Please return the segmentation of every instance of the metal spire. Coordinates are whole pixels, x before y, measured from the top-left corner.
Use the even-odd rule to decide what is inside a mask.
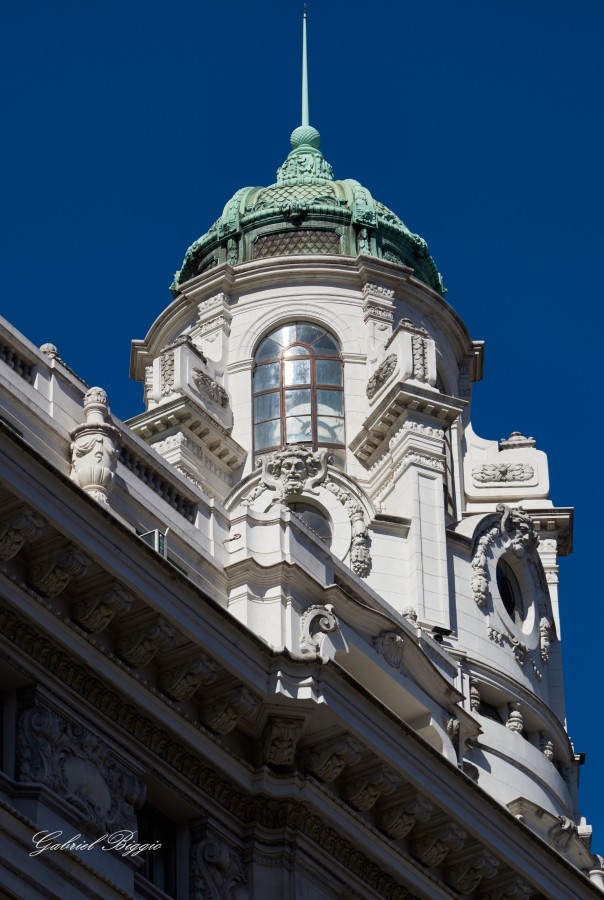
[[[307,6],[304,2],[303,15],[303,37],[302,60],[302,111],[301,122],[302,126],[309,126],[308,91],[308,78],[307,55]]]

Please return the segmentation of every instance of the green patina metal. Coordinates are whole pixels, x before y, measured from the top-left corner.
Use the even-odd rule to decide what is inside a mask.
[[[182,267],[175,277],[172,289],[176,294],[183,283],[214,265],[229,262],[244,262],[264,255],[267,244],[274,248],[274,256],[305,252],[320,252],[315,248],[322,242],[313,240],[312,233],[333,232],[340,250],[334,250],[334,244],[324,241],[325,251],[350,256],[365,254],[413,268],[416,276],[439,293],[445,293],[441,277],[423,239],[410,231],[390,209],[375,200],[367,189],[353,179],[334,180],[332,168],[320,152],[320,134],[311,125],[302,125],[295,129],[291,137],[292,150],[278,171],[276,183],[267,187],[247,187],[240,190],[228,201],[220,218],[187,251]],[[264,249],[261,253],[256,250],[261,244]]]
[[[302,84],[302,123],[291,135],[292,150],[278,171],[276,183],[268,187],[249,187],[241,189],[228,201],[221,216],[208,231],[188,248],[181,270],[177,272],[171,290],[176,294],[184,282],[221,263],[233,265],[253,259],[308,253],[338,254],[352,256],[363,254],[411,267],[418,278],[441,294],[445,293],[441,277],[423,239],[410,231],[400,219],[384,205],[375,201],[370,192],[354,179],[334,181],[332,168],[320,151],[320,133],[308,123],[308,81],[305,6],[303,20]]]

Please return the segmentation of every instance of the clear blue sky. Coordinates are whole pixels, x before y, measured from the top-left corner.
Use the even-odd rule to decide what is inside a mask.
[[[601,540],[595,512],[602,499],[600,478],[601,412],[595,401],[600,382],[601,343],[595,318],[602,303],[601,249],[603,244],[602,123],[604,2],[550,0],[379,2],[313,0],[309,13],[311,121],[322,132],[322,147],[338,178],[357,178],[426,240],[449,289],[447,299],[464,318],[474,338],[486,340],[485,379],[475,390],[473,426],[485,438],[502,438],[515,429],[534,436],[549,456],[552,497],[557,506],[576,506],[575,552],[561,563],[561,600],[569,727],[576,750],[588,754],[581,778],[582,810],[594,827],[594,849],[604,853],[601,603],[598,585]],[[130,339],[144,337],[155,316],[170,302],[168,287],[188,245],[212,224],[236,188],[270,184],[289,149],[288,135],[299,122],[300,3],[281,0],[224,3],[93,0],[24,0],[4,4],[0,17],[0,58],[3,131],[0,153],[2,177],[2,313],[38,345],[50,340],[84,380],[107,389],[114,412],[124,419],[142,410],[142,388],[128,381]]]

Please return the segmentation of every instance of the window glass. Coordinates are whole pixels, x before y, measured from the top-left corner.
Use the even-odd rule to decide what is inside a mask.
[[[280,445],[281,439],[280,419],[276,419],[255,426],[254,432],[255,446],[257,450]]]
[[[320,417],[318,420],[318,439],[319,443],[327,443],[344,444],[344,418]]]
[[[317,359],[316,364],[316,380],[318,384],[337,385],[342,385],[342,367],[340,362],[335,360],[329,360]]]
[[[293,414],[300,415],[311,415],[311,394],[310,389],[295,389],[285,391],[285,411],[288,416]]]
[[[317,412],[319,416],[326,415],[343,415],[343,392],[338,390],[333,390],[317,389]]]
[[[288,443],[312,443],[311,416],[307,416],[286,417],[286,439]]]
[[[279,392],[273,392],[261,395],[255,398],[255,422],[261,422],[270,419],[279,417],[280,413],[280,396]]]
[[[526,613],[521,590],[517,579],[511,567],[504,559],[500,559],[497,564],[496,575],[498,591],[508,616],[517,624],[521,624],[524,620]]]
[[[310,359],[296,359],[291,361],[286,360],[283,364],[284,376],[284,385],[310,384]]]
[[[290,503],[290,509],[310,528],[326,543],[330,546],[332,538],[332,532],[330,523],[323,513],[317,508],[301,502]]]
[[[328,447],[341,466],[345,458],[343,368],[336,338],[318,325],[304,322],[283,325],[263,339],[255,356],[256,366],[253,380],[254,400],[254,445],[256,453],[263,453],[277,449],[287,443],[303,443],[313,448]]]
[[[254,389],[257,392],[280,386],[280,368],[279,363],[270,363],[257,367],[254,376]]]

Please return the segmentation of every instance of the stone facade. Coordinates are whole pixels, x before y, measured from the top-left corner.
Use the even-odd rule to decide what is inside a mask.
[[[370,253],[381,235],[370,203],[359,184],[351,195],[358,257],[329,252],[247,258],[253,231],[225,218],[224,260],[179,283],[174,301],[132,350],[132,375],[144,385],[145,410],[125,424],[112,415],[103,389],[88,389],[49,348],[39,350],[2,320],[0,455],[0,663],[4,733],[0,797],[5,820],[0,888],[6,896],[235,898],[598,897],[604,876],[577,803],[578,759],[566,734],[560,658],[557,559],[571,548],[572,510],[555,508],[550,498],[546,455],[519,433],[499,442],[477,438],[471,427],[471,390],[482,373],[482,351],[437,289],[383,253]],[[311,171],[297,150],[280,175],[312,204],[321,200],[305,187],[333,182],[315,152]],[[307,326],[308,339],[292,340],[265,368],[269,382],[259,386],[259,347],[268,335],[294,324]],[[258,422],[280,434],[277,450],[263,451]],[[286,213],[295,223],[305,216],[303,203]],[[292,428],[307,429],[308,440],[288,439]]]

